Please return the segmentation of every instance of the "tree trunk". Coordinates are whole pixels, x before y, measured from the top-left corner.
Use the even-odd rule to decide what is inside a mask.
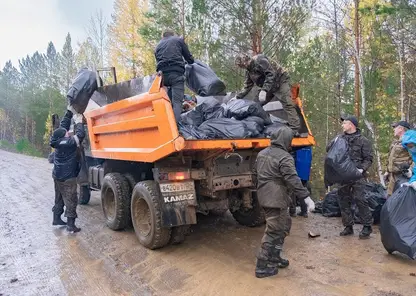
[[[360,102],[359,104],[360,96],[360,80],[359,65],[358,67],[359,61],[358,62],[359,56],[360,42],[359,37],[359,15],[358,11],[359,5],[359,0],[355,0],[355,16],[354,20],[355,42],[355,85],[354,106],[354,110],[355,116],[356,116],[358,120],[360,116]]]

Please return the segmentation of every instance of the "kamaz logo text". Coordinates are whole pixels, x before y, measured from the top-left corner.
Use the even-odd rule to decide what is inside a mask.
[[[167,203],[182,201],[189,200],[193,200],[194,198],[194,194],[192,193],[190,194],[185,194],[181,195],[173,196],[164,197],[164,202]]]

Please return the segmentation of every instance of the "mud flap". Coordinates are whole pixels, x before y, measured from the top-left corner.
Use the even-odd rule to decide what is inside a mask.
[[[161,183],[159,184],[160,188],[162,205],[162,223],[164,227],[170,227],[193,224],[196,224],[196,204],[197,206],[194,182],[192,179],[191,181],[177,182]]]

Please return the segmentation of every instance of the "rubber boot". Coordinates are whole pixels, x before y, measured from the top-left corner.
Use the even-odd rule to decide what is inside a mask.
[[[362,230],[359,235],[359,238],[362,239],[366,239],[370,238],[370,234],[372,233],[372,227],[370,226],[364,226]]]
[[[277,267],[280,268],[285,268],[289,266],[289,260],[281,258],[281,250],[279,249],[273,248],[270,252],[270,262],[277,264]]]
[[[340,233],[340,236],[344,236],[353,235],[354,233],[353,226],[346,226],[344,230]]]
[[[75,218],[67,218],[68,223],[67,224],[67,231],[73,233],[79,232],[82,229],[75,226]]]
[[[257,259],[256,267],[255,272],[255,276],[258,278],[263,278],[272,276],[278,274],[278,270],[277,266],[268,260],[261,259]]]
[[[306,203],[303,200],[300,204],[301,212],[297,215],[300,216],[301,216],[305,218],[308,218],[308,212]]]
[[[289,210],[289,215],[292,217],[296,217],[296,208],[290,207]]]
[[[59,215],[55,213],[53,215],[53,221],[52,225],[66,225],[68,224],[61,219],[61,215]]]
[[[308,218],[308,212],[307,211],[305,212],[301,211],[302,212],[298,213],[298,216],[305,217],[303,218]]]

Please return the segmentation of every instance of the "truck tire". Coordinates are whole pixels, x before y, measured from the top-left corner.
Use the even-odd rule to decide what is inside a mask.
[[[130,188],[130,192],[132,192],[134,188],[137,183],[136,180],[132,174],[128,173],[126,174],[124,174],[129,184]],[[131,210],[131,194],[128,199],[128,219],[126,227],[130,228],[132,227]]]
[[[91,195],[91,191],[89,185],[79,185],[77,186],[78,192],[78,204],[83,205],[85,205],[89,203]]]
[[[119,173],[108,173],[104,178],[101,190],[101,200],[103,212],[105,217],[107,226],[113,230],[120,230],[125,228],[128,222],[129,213],[128,215],[131,192],[129,184],[127,180],[124,176]]]
[[[158,184],[154,181],[142,181],[137,183],[133,190],[131,201],[131,214],[133,227],[140,243],[148,249],[156,249],[164,247],[169,243],[171,236],[171,229],[162,227],[162,208]]]
[[[179,244],[183,242],[190,231],[190,225],[181,225],[183,226],[172,227],[171,232],[171,238],[169,243],[173,245]]]
[[[243,208],[242,205],[239,210],[233,211],[231,211],[232,214],[235,220],[240,224],[244,226],[253,227],[259,226],[264,224],[265,222],[265,215],[263,210],[260,205],[256,196],[252,196],[252,208],[250,209]]]

